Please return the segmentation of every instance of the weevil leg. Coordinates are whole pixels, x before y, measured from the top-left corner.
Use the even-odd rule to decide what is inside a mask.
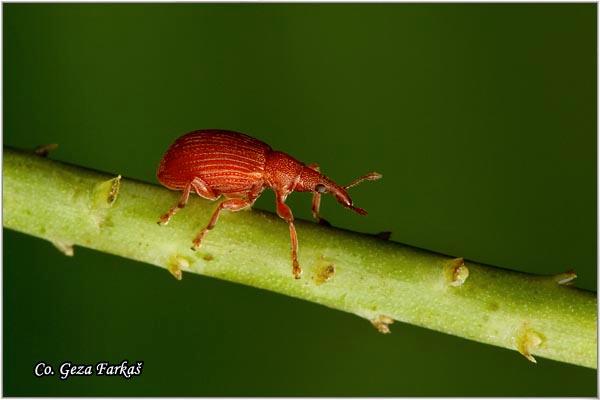
[[[322,219],[319,214],[321,199],[321,193],[315,192],[313,194],[311,208],[312,214],[314,218],[317,222],[321,223]]]
[[[199,248],[203,239],[209,230],[212,230],[215,226],[218,220],[220,214],[223,209],[231,211],[239,211],[250,206],[254,203],[254,199],[232,198],[234,199],[228,199],[220,203],[212,215],[208,225],[199,232],[193,241],[193,245],[191,249],[195,250]]]
[[[320,208],[321,194],[316,192],[314,194],[313,192],[312,205],[312,214],[313,216],[317,221],[320,225],[328,226],[332,225],[326,220],[320,216],[319,212]]]
[[[283,219],[288,222],[291,241],[291,249],[292,269],[292,273],[295,279],[300,279],[302,272],[302,270],[298,262],[297,256],[298,252],[298,244],[297,235],[293,221],[294,219],[291,209],[284,203],[285,199],[285,196],[278,194],[276,195],[277,207],[277,212],[279,216]]]
[[[168,212],[161,216],[157,223],[160,225],[167,225],[170,220],[180,209],[184,208],[188,201],[191,189],[191,184],[185,187],[182,195],[180,199],[176,205],[171,208]]]
[[[212,201],[218,199],[219,195],[214,192],[201,178],[197,177],[191,182],[191,185],[194,189],[197,194],[201,197]]]
[[[312,203],[311,207],[313,216],[318,223],[327,226],[332,226],[329,222],[321,217],[319,213],[320,207],[321,197],[321,193],[315,192],[313,194]],[[320,167],[316,162],[311,164],[307,165],[307,167],[316,171],[320,173]]]

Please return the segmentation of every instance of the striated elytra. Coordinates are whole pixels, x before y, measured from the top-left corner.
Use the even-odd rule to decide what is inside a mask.
[[[374,172],[369,173],[344,186],[339,185],[321,173],[317,164],[305,164],[283,152],[273,150],[269,145],[242,133],[215,129],[207,129],[190,132],[178,138],[169,148],[162,158],[157,171],[158,180],[169,189],[183,191],[180,201],[159,219],[158,223],[164,225],[186,204],[192,191],[203,198],[214,201],[223,196],[224,200],[218,205],[206,227],[202,229],[194,239],[192,249],[198,249],[206,233],[214,227],[222,210],[238,211],[252,206],[265,188],[269,187],[275,192],[277,213],[283,219],[288,222],[291,240],[292,272],[295,279],[300,278],[302,271],[297,260],[298,244],[293,215],[289,207],[284,202],[291,192],[313,192],[312,213],[319,222],[324,222],[319,215],[321,194],[331,193],[341,205],[365,216],[367,211],[354,206],[347,189],[365,180],[376,180],[382,178],[381,174]]]

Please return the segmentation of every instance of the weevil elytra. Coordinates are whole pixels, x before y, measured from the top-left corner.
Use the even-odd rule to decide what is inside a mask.
[[[321,195],[330,192],[339,203],[361,215],[366,215],[367,211],[354,206],[346,190],[364,181],[381,179],[382,175],[375,172],[369,173],[344,186],[339,185],[321,173],[317,164],[305,164],[282,152],[273,150],[269,145],[242,133],[224,130],[208,129],[190,132],[178,138],[169,148],[162,158],[157,171],[157,179],[169,189],[184,191],[179,202],[160,218],[158,223],[164,225],[181,209],[185,206],[192,191],[201,197],[214,201],[223,196],[224,200],[217,206],[208,223],[194,238],[192,249],[199,248],[206,233],[214,227],[222,210],[238,211],[252,206],[265,188],[269,187],[275,192],[277,214],[288,223],[291,241],[292,272],[295,279],[300,278],[302,270],[298,262],[298,241],[292,212],[285,202],[288,195],[293,192],[313,192],[312,213],[316,221],[323,221],[319,215]]]

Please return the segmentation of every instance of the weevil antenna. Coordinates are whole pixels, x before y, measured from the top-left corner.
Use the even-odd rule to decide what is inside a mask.
[[[371,172],[369,173],[364,175],[354,180],[349,184],[345,186],[344,185],[344,189],[348,189],[357,185],[362,182],[366,180],[372,181],[377,180],[382,178],[382,174],[375,172]]]

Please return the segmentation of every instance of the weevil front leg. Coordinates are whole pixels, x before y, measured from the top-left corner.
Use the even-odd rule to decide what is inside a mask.
[[[180,199],[176,205],[171,208],[168,212],[161,216],[157,223],[160,225],[166,225],[175,214],[187,204],[192,186],[191,183],[184,188],[183,193]]]
[[[284,203],[285,199],[284,195],[277,193],[276,196],[277,208],[277,212],[279,216],[283,219],[288,222],[291,241],[291,249],[292,269],[292,273],[295,279],[300,279],[302,271],[297,258],[298,252],[298,243],[297,236],[294,224],[294,218],[291,209]]]
[[[311,208],[313,217],[317,220],[318,223],[327,226],[332,226],[329,222],[321,217],[319,213],[321,200],[321,193],[317,192],[313,193]],[[320,166],[316,163],[313,163],[306,166],[320,173]]]

